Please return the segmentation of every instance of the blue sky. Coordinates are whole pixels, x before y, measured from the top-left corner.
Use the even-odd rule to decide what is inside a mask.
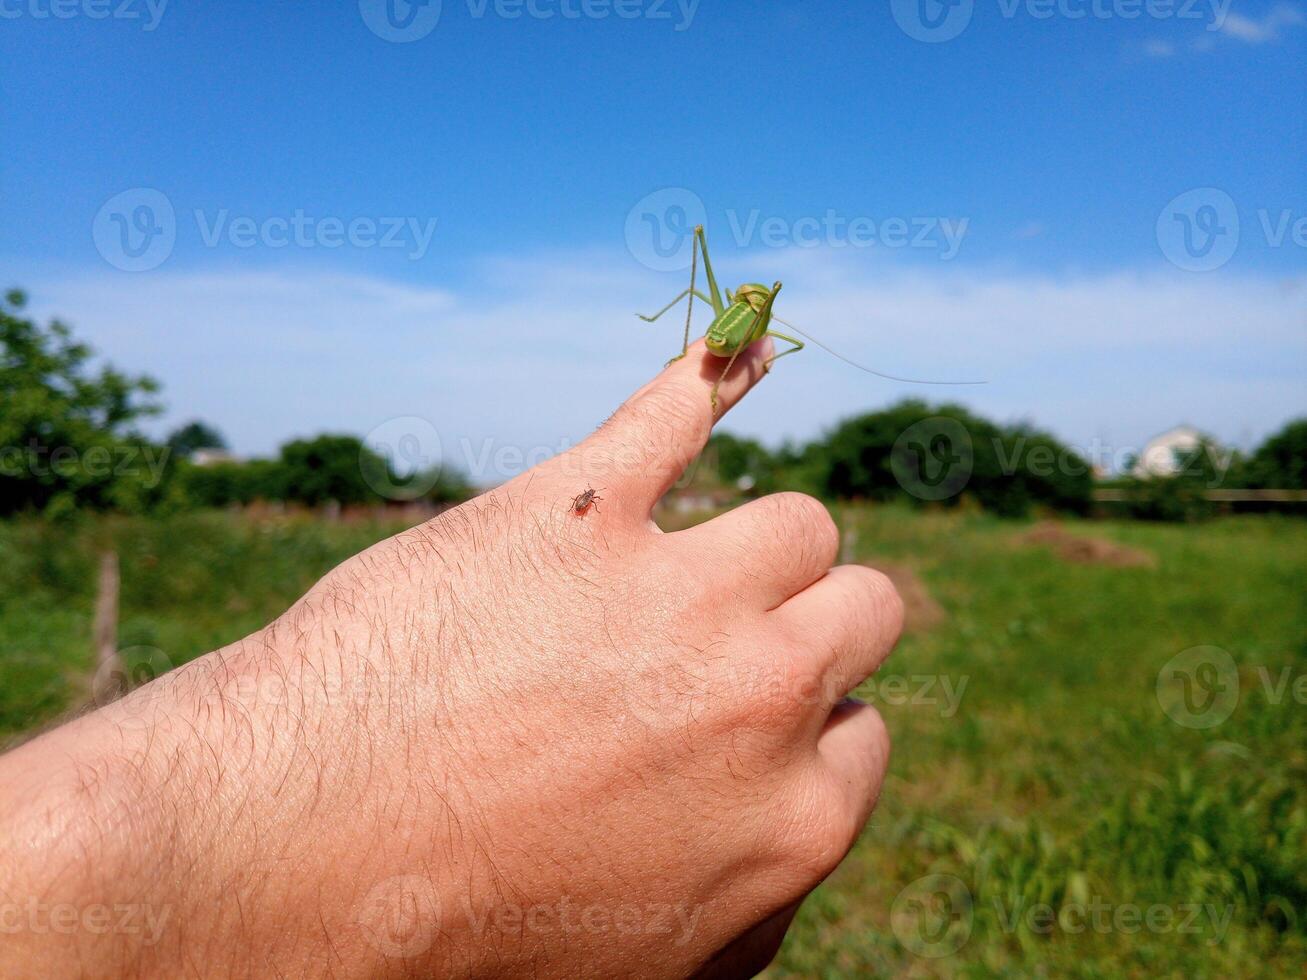
[[[398,416],[426,419],[444,444],[557,449],[580,437],[677,347],[676,326],[640,327],[630,312],[657,307],[684,285],[680,228],[702,208],[723,280],[784,278],[783,314],[846,355],[894,374],[987,379],[976,389],[890,385],[816,351],[789,359],[727,426],[772,440],[810,437],[840,417],[911,395],[959,400],[1002,419],[1032,418],[1077,445],[1127,448],[1182,420],[1244,445],[1307,408],[1307,7],[1294,0],[901,0],[872,4],[700,0],[453,0],[413,7],[401,0],[330,3],[155,0],[0,0],[0,126],[8,150],[0,180],[0,262],[42,315],[61,314],[112,360],[162,379],[172,422],[199,415],[225,430],[239,451],[268,452],[288,436],[331,428],[366,433]]]

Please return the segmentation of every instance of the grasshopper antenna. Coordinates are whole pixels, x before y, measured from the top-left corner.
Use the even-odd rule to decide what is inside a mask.
[[[948,381],[917,379],[902,377],[888,374],[869,368],[846,357],[825,344],[815,337],[805,331],[773,314],[772,319],[801,335],[812,343],[838,359],[865,372],[885,379],[903,383],[930,385],[980,385],[989,383],[984,380],[952,380]]]

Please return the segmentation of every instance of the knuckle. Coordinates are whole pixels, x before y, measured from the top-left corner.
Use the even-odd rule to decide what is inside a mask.
[[[805,671],[816,669],[811,655],[815,645],[819,648],[828,642],[834,642],[834,633],[829,630],[827,623],[800,621],[796,618],[779,617],[768,621],[772,628],[772,638],[771,649],[762,651],[772,665],[782,665],[791,677],[798,677]]]
[[[785,517],[794,523],[813,533],[834,537],[836,533],[834,522],[824,504],[811,495],[793,491],[786,491],[772,495],[772,499]]]
[[[818,882],[828,876],[847,855],[862,829],[861,820],[847,803],[843,795],[827,790],[815,793],[812,812],[805,824],[805,832],[800,840],[794,843],[793,853],[801,873],[808,882]]]
[[[789,530],[790,541],[797,539],[805,551],[812,554],[828,567],[833,560],[838,548],[839,534],[833,519],[824,504],[812,496],[796,492],[781,492],[766,498],[773,510],[773,519],[779,527]]]
[[[803,651],[802,658],[821,680],[814,682],[810,700],[827,711],[849,688],[838,674],[843,654],[848,649],[851,631],[844,617],[833,615],[805,623],[798,649]]]
[[[860,628],[871,635],[887,638],[892,643],[901,633],[904,617],[904,603],[896,587],[890,578],[882,572],[864,565],[848,566],[848,573],[852,578],[850,590],[854,598]]]
[[[679,615],[692,617],[700,623],[713,614],[716,604],[718,578],[713,568],[695,556],[670,548],[656,547],[662,542],[655,542],[655,546],[645,550],[645,563],[640,567],[633,583],[634,590],[646,591],[653,582],[663,583],[667,595],[675,600],[675,608]]]
[[[730,727],[765,732],[778,732],[783,739],[788,739],[800,712],[800,698],[795,696],[796,681],[785,661],[785,654],[774,649],[744,651],[743,655],[731,657],[726,669],[730,677],[725,686],[730,692],[730,706],[725,718]]]
[[[876,614],[882,633],[892,641],[897,640],[902,631],[905,613],[905,606],[901,595],[891,579],[882,572],[872,569],[868,569],[873,575],[870,585],[873,592]]]
[[[859,709],[862,713],[867,729],[868,750],[874,763],[874,768],[883,772],[888,766],[891,749],[891,737],[887,726],[881,713],[872,705],[864,705]]]

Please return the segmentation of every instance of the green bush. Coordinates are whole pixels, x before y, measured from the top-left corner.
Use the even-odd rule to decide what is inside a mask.
[[[1215,514],[1217,507],[1208,497],[1208,492],[1219,487],[1227,479],[1214,462],[1218,456],[1212,443],[1204,441],[1192,450],[1176,453],[1177,473],[1169,476],[1130,477],[1122,483],[1126,493],[1126,510],[1130,517],[1143,520],[1176,521],[1196,521],[1208,518]]]
[[[347,504],[365,503],[379,497],[365,476],[365,472],[385,474],[389,471],[386,461],[365,446],[361,439],[348,435],[323,434],[312,439],[296,440],[283,445],[280,455],[280,464],[285,476],[287,499],[311,505],[319,505],[331,501]]]
[[[261,502],[288,502],[317,507],[331,500],[344,504],[378,504],[393,500],[423,499],[438,503],[465,501],[474,491],[458,473],[398,475],[386,460],[353,436],[325,435],[309,440],[297,440],[284,446],[278,458],[215,462],[202,466],[182,461],[179,483],[183,489],[180,495],[190,507],[223,507]],[[404,487],[428,487],[423,493],[406,493]]]
[[[196,507],[223,507],[235,504],[245,505],[258,501],[286,501],[289,479],[285,466],[278,460],[251,460],[243,462],[219,462],[204,466],[186,464],[182,481],[186,487],[185,496]]]
[[[1270,437],[1259,447],[1248,461],[1246,467],[1246,482],[1250,487],[1277,489],[1307,489],[1307,417],[1291,422]]]
[[[881,411],[847,420],[804,453],[805,462],[821,473],[820,482],[825,494],[842,499],[887,500],[904,497],[914,502],[954,506],[967,497],[1000,516],[1021,516],[1036,504],[1081,514],[1089,509],[1093,481],[1089,463],[1051,435],[1027,426],[1003,427],[954,404],[935,406],[911,399]]]

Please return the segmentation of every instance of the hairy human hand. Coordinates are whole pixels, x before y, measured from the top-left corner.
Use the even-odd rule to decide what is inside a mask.
[[[834,568],[837,530],[820,502],[794,493],[761,498],[690,530],[662,534],[650,511],[705,443],[714,420],[708,394],[721,365],[697,346],[635,395],[586,442],[494,490],[347,560],[268,628],[0,759],[0,792],[25,800],[6,820],[30,856],[45,847],[48,873],[16,861],[0,869],[0,888],[124,895],[170,908],[170,921],[152,944],[114,937],[115,960],[148,974],[662,976],[751,974],[771,959],[799,902],[843,858],[874,806],[888,759],[889,741],[877,712],[844,697],[882,662],[901,629],[901,605],[886,578],[864,567]],[[720,392],[724,411],[763,375],[766,342],[740,357]],[[82,934],[64,945],[74,966],[106,948]],[[100,847],[106,859],[84,879],[78,862]],[[576,507],[577,494],[601,487],[599,507]],[[62,833],[52,840],[38,827],[57,812]],[[25,936],[13,965],[42,946]]]

